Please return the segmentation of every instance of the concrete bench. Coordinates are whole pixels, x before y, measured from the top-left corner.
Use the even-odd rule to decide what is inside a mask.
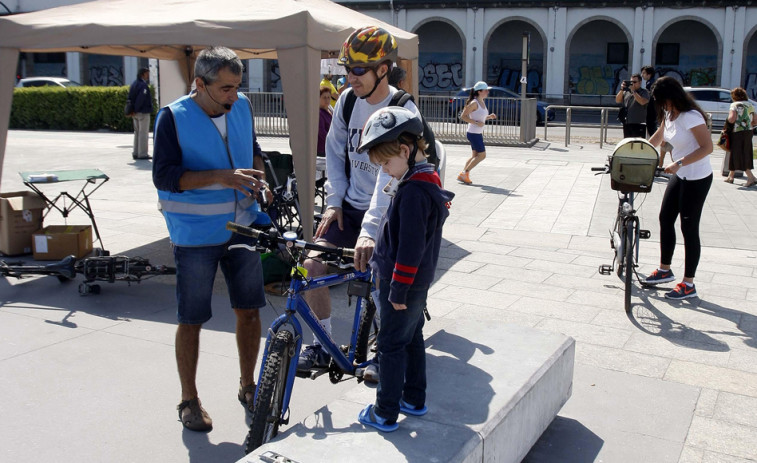
[[[563,335],[512,324],[492,323],[484,325],[479,321],[435,319],[426,325],[428,387],[427,402],[429,411],[423,418],[400,415],[398,431],[384,434],[357,422],[358,411],[375,400],[375,389],[360,384],[351,389],[339,399],[324,406],[302,422],[283,430],[275,439],[238,461],[244,463],[271,461],[259,456],[275,453],[298,463],[359,461],[363,463],[378,462],[520,462],[571,395],[575,348],[574,340]]]

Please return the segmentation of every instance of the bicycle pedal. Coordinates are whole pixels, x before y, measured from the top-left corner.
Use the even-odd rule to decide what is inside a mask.
[[[598,270],[599,274],[604,275],[610,275],[612,272],[612,266],[607,264],[603,264],[599,266]]]
[[[642,239],[647,239],[651,238],[651,231],[649,230],[639,230],[639,238]]]

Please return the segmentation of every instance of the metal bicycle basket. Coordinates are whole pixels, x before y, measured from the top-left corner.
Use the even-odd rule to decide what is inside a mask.
[[[624,193],[633,192],[650,192],[654,180],[655,169],[658,165],[659,157],[658,153],[654,146],[642,138],[624,138],[616,147],[611,157],[610,166],[611,188]]]

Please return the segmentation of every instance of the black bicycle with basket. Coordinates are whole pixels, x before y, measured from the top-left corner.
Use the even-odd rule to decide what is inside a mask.
[[[602,174],[610,174],[610,184],[612,189],[618,192],[618,204],[617,213],[613,227],[610,231],[610,243],[614,255],[612,264],[599,265],[599,274],[610,275],[615,271],[624,284],[625,297],[624,301],[625,311],[630,313],[633,274],[641,286],[646,284],[638,274],[639,240],[651,238],[651,232],[640,228],[640,219],[634,204],[636,193],[650,193],[655,177],[666,177],[658,166],[659,155],[654,146],[642,138],[625,138],[618,144],[604,167],[592,167],[591,171],[596,171]]]

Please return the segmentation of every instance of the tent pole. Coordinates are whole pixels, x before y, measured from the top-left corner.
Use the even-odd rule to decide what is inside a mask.
[[[20,50],[12,48],[0,48],[0,63],[3,63],[0,67],[0,191],[2,191],[2,175],[9,124],[10,115],[13,96],[13,89],[15,85],[15,74],[17,62]]]

